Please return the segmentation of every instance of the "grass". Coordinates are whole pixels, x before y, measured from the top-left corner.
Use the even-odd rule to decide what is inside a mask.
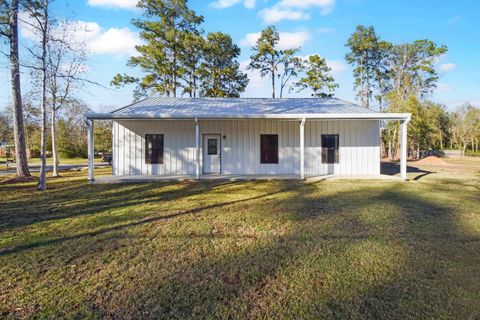
[[[422,168],[422,172],[411,173],[410,177],[420,179],[405,183],[398,181],[346,180],[306,183],[295,181],[149,183],[114,185],[87,185],[84,172],[66,172],[62,178],[51,180],[47,192],[35,192],[35,183],[0,186],[0,318],[151,318],[204,319],[220,318],[337,319],[391,318],[402,319],[480,318],[480,160],[461,159],[451,167]],[[109,169],[99,169],[99,174],[108,174]]]
[[[73,165],[82,164],[86,164],[88,163],[88,159],[81,158],[77,158],[65,159],[61,158],[60,160],[60,164],[63,165],[71,164]],[[29,165],[40,165],[40,158],[29,158],[28,161]],[[0,157],[0,171],[5,170],[6,170],[6,158],[2,157]],[[51,158],[47,158],[47,165],[49,165],[53,164],[53,159]],[[101,163],[101,158],[95,158],[94,162],[97,163]],[[10,162],[9,169],[10,167],[11,169],[12,165],[11,163],[12,159],[10,158]]]

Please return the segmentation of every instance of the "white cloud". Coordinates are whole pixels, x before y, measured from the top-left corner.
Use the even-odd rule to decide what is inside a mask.
[[[257,0],[215,0],[215,1],[211,3],[213,7],[220,9],[231,7],[239,3],[243,3],[245,7],[251,9],[255,7],[256,1]]]
[[[343,61],[339,60],[328,60],[327,58],[327,65],[331,68],[331,72],[330,73],[334,76],[338,75],[344,72],[347,68],[346,64]]]
[[[278,48],[282,50],[287,49],[302,47],[310,38],[310,33],[306,31],[301,31],[297,32],[279,32],[279,38]],[[256,33],[248,33],[240,42],[240,46],[249,46],[251,47],[255,45],[257,40],[260,36],[260,32]]]
[[[448,84],[442,83],[438,83],[437,85],[436,92],[439,93],[446,93],[452,91],[452,87]]]
[[[93,53],[100,54],[125,55],[123,54],[133,55],[136,53],[135,46],[141,44],[141,41],[137,33],[134,32],[127,28],[111,28],[106,31],[100,34],[94,39],[90,43],[90,47]]]
[[[74,39],[77,45],[84,47],[92,54],[108,54],[117,56],[122,55],[132,55],[136,53],[135,46],[141,44],[141,41],[138,33],[132,31],[128,28],[112,28],[105,30],[96,22],[74,21],[67,24],[67,34],[70,39]],[[26,23],[20,22],[20,33],[22,37],[37,42],[39,38],[31,27]],[[20,13],[23,21],[27,21],[33,24],[33,20],[26,13]],[[59,35],[63,28],[59,27],[51,32],[56,33]]]
[[[97,6],[114,7],[124,9],[135,9],[138,2],[138,0],[87,0],[87,4],[91,6]]]
[[[281,0],[271,7],[265,9],[260,12],[260,15],[263,19],[265,23],[275,23],[284,20],[297,20],[310,18],[310,13],[305,11],[313,7],[316,7],[320,9],[320,14],[325,15],[330,14],[333,10],[335,4],[335,0]],[[233,0],[223,0],[226,1],[235,1]]]
[[[439,70],[442,72],[448,72],[454,70],[456,67],[456,65],[452,63],[444,63],[439,66]]]
[[[265,23],[269,24],[273,24],[279,22],[283,20],[304,20],[309,18],[308,14],[302,11],[287,9],[283,9],[275,6],[273,7],[264,9],[260,11],[260,15]]]

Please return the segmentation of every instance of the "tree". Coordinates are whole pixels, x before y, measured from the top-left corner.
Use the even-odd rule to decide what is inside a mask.
[[[355,88],[359,90],[358,93],[363,107],[370,108],[370,102],[374,96],[374,89],[381,91],[382,95],[376,95],[377,101],[381,101],[383,94],[386,90],[386,78],[388,78],[388,72],[386,69],[386,62],[385,57],[387,57],[391,46],[388,42],[382,41],[379,39],[373,27],[366,27],[359,25],[347,41],[346,45],[351,51],[344,56],[348,63],[354,67],[353,73]]]
[[[132,66],[138,66],[147,74],[141,79],[125,75],[117,74],[111,83],[116,86],[137,83],[136,96],[145,95],[150,91],[175,97],[177,93],[177,87],[183,85],[179,80],[185,71],[181,64],[186,40],[190,35],[197,35],[201,33],[198,27],[203,21],[203,17],[188,8],[186,0],[139,0],[138,7],[143,9],[147,20],[134,19],[133,24],[143,31],[139,34],[146,44],[135,47],[141,56],[131,57],[128,64]]]
[[[279,75],[280,81],[280,98],[283,98],[283,93],[284,89],[287,85],[291,78],[297,77],[302,68],[302,59],[296,55],[300,49],[298,48],[294,49],[288,49],[281,51],[280,55],[281,57],[279,64],[282,66],[283,72]]]
[[[49,7],[52,1],[53,0],[27,0],[24,6],[32,21],[23,21],[39,39],[40,43],[36,49],[29,49],[29,51],[36,61],[31,67],[39,73],[40,83],[40,98],[41,120],[41,143],[40,156],[41,160],[40,165],[40,172],[38,186],[39,190],[46,190],[46,156],[47,134],[47,71],[48,73],[47,46],[49,41],[51,21],[49,15]]]
[[[51,112],[51,137],[53,161],[53,177],[59,177],[59,170],[58,172],[59,161],[56,128],[57,128],[57,119],[59,110],[70,100],[74,99],[73,92],[87,80],[78,77],[85,71],[86,56],[87,54],[84,44],[77,42],[72,33],[74,25],[64,20],[52,35],[47,43],[47,87],[50,98],[48,102]]]
[[[82,102],[77,100],[73,101],[69,101],[63,108],[58,123],[58,134],[59,151],[62,156],[68,158],[79,157],[87,157],[87,128],[83,117],[86,112],[91,112],[91,109]],[[96,142],[97,147],[101,145],[101,141],[99,145]],[[103,126],[99,123],[98,128]],[[104,152],[108,150],[100,150]],[[98,140],[100,141],[104,139],[103,138]]]
[[[276,74],[281,58],[281,51],[277,48],[279,40],[279,34],[274,26],[270,26],[261,31],[261,34],[255,45],[252,49],[255,52],[250,56],[251,62],[247,68],[259,70],[261,77],[264,77],[270,73],[272,88],[272,98],[275,98],[275,82]]]
[[[19,0],[12,0],[9,2],[6,0],[0,0],[0,35],[6,38],[10,51],[8,55],[10,62],[12,97],[13,121],[13,132],[15,148],[16,170],[17,176],[30,176],[26,152],[25,137],[25,132],[23,120],[23,114],[20,75],[20,69],[18,29],[18,22]]]
[[[200,74],[202,76],[201,91],[201,96],[216,97],[239,97],[240,93],[244,91],[249,81],[246,74],[240,71],[240,66],[238,61],[236,60],[240,54],[240,48],[233,43],[229,35],[219,32],[214,32],[207,35],[204,54],[204,60],[201,65]]]
[[[480,110],[475,108],[471,105],[464,105],[452,114],[452,138],[458,147],[464,157],[466,151],[469,144],[471,144],[472,151],[474,149],[475,139],[478,138],[478,132],[480,124]]]
[[[436,87],[436,83],[438,79],[438,75],[434,67],[434,65],[438,58],[447,51],[447,46],[437,46],[432,40],[417,40],[412,43],[401,44],[392,46],[391,51],[391,55],[389,61],[389,66],[393,83],[392,84],[393,90],[405,98],[412,94],[423,97],[430,92]]]
[[[327,98],[333,96],[333,92],[339,85],[334,83],[334,78],[330,75],[331,69],[327,64],[326,60],[318,55],[311,55],[304,62],[302,67],[305,72],[303,77],[299,81],[295,83],[295,86],[299,92],[309,87],[312,91],[312,96],[322,98]]]
[[[184,80],[183,93],[189,94],[190,98],[194,98],[197,96],[197,92],[199,85],[199,71],[202,61],[204,54],[206,43],[205,39],[201,36],[196,34],[190,33],[185,36],[184,41],[182,45],[182,50],[180,58],[183,71],[182,73],[183,75],[182,79]]]
[[[0,112],[0,143],[4,142],[8,143],[13,140],[13,130],[10,117],[5,113],[4,112]]]

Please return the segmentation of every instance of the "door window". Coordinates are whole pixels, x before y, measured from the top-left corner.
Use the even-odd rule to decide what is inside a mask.
[[[210,155],[217,155],[217,139],[207,139],[207,154]]]

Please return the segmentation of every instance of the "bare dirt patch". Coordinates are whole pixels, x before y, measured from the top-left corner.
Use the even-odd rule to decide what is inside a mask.
[[[453,166],[453,164],[449,163],[438,157],[434,156],[429,156],[427,157],[416,161],[412,161],[411,163],[416,165],[435,166]]]

